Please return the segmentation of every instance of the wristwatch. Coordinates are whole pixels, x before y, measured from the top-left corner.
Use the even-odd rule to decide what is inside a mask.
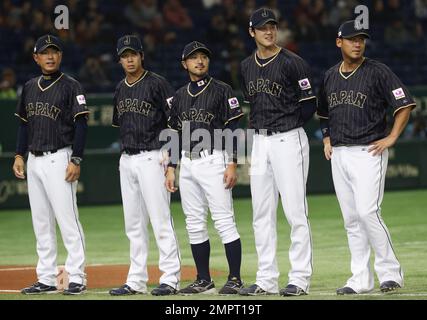
[[[74,165],[79,166],[80,166],[81,161],[82,163],[82,158],[78,157],[71,157],[71,160],[70,160]]]

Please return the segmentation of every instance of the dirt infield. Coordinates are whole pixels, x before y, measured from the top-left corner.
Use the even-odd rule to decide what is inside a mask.
[[[129,267],[128,265],[92,265],[86,267],[88,289],[105,288],[109,288],[122,285],[126,280]],[[0,293],[7,293],[7,291],[12,291],[19,290],[37,281],[35,266],[0,266]],[[181,281],[189,281],[196,278],[196,270],[194,267],[182,266],[181,271]],[[148,285],[156,285],[161,274],[157,266],[148,266],[149,280]],[[217,275],[223,275],[223,272],[212,270],[211,274],[214,276]]]

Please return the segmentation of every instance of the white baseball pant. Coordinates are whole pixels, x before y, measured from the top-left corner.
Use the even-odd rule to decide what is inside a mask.
[[[133,155],[122,154],[120,161],[120,179],[124,213],[126,234],[130,242],[130,267],[126,283],[134,290],[146,293],[148,280],[147,261],[149,249],[149,241],[148,224],[150,221],[159,251],[159,268],[162,273],[158,283],[165,283],[179,290],[180,272],[180,254],[170,209],[170,194],[166,191],[164,169],[161,163],[162,154],[158,149]]]
[[[212,155],[207,155],[199,159],[191,160],[183,155],[181,160],[179,182],[180,193],[183,210],[186,217],[186,226],[188,233],[190,244],[197,244],[205,242],[209,239],[207,224],[208,208],[210,209],[211,215],[215,227],[224,245],[240,238],[235,224],[232,197],[232,193],[230,189],[225,189],[223,178],[227,163],[227,158],[224,152],[214,150]]]
[[[391,240],[390,234],[381,216],[381,207],[384,191],[384,183],[388,160],[388,150],[384,151],[381,155],[375,156],[368,152],[369,146],[333,147],[332,160],[332,171],[334,186],[343,216],[345,228],[347,232],[348,242],[351,254],[351,268],[352,276],[345,285],[360,293],[371,291],[374,287],[374,277],[370,265],[370,248],[374,248],[375,256],[375,269],[380,283],[385,281],[392,280],[403,286],[403,273],[394,251]]]
[[[86,284],[86,276],[84,271],[85,263],[85,242],[82,227],[80,223],[76,200],[77,181],[70,183],[65,180],[66,171],[72,152],[71,147],[66,147],[54,153],[45,153],[45,155],[36,157],[30,151],[27,163],[28,189],[33,225],[37,243],[37,251],[39,258],[36,270],[39,282],[51,286],[57,286],[56,277],[58,273],[57,266],[57,255],[56,220],[59,226],[64,245],[68,253],[64,268],[69,275],[69,281],[81,284]]]
[[[281,195],[283,209],[287,220],[291,228],[291,245],[289,251],[289,259],[291,266],[288,275],[288,284],[294,284],[308,293],[312,271],[312,245],[306,197],[306,186],[309,164],[309,146],[307,137],[303,128],[297,128],[290,131],[269,136],[258,134],[254,136],[251,158],[250,178],[253,212],[253,224],[256,248],[258,256],[258,269],[256,277],[256,284],[266,291],[272,293],[279,293],[278,280],[280,274],[276,258],[277,244],[277,234],[276,225],[278,200]]]

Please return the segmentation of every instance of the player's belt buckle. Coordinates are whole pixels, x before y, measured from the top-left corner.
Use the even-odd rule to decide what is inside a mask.
[[[58,149],[54,149],[50,151],[31,151],[32,154],[36,157],[44,156],[47,155],[51,154],[56,153]]]
[[[200,159],[207,156],[211,154],[212,153],[208,150],[203,150],[199,152],[191,152],[185,151],[183,155],[191,160],[195,160]]]

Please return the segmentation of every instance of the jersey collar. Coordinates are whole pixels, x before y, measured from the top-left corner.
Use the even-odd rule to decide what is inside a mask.
[[[271,57],[270,58],[267,62],[263,64],[258,60],[257,55],[257,49],[254,54],[254,58],[256,63],[259,67],[264,67],[271,63],[272,61],[276,59],[279,54],[282,50],[281,47],[280,49],[276,54]]]
[[[131,84],[128,83],[126,77],[124,83],[125,81],[125,83],[128,87],[132,87],[142,80],[144,79],[148,72],[147,69],[141,76],[140,78]]]
[[[362,65],[365,61],[366,60],[364,57],[360,65],[355,69],[347,76],[344,75],[342,71],[342,67],[344,63],[344,60],[339,67],[339,74],[346,80],[352,76]]]
[[[188,85],[187,87],[187,91],[190,96],[195,97],[199,95],[206,90],[206,89],[210,84],[212,80],[212,77],[208,76],[198,81],[194,81],[196,82],[191,81]],[[191,87],[198,88],[197,93],[193,94],[192,92],[191,94]],[[203,80],[203,84],[201,83]]]
[[[52,86],[62,78],[63,74],[63,73],[59,71],[59,72],[52,75],[44,75],[40,76],[37,82],[38,86],[41,91],[45,91],[52,87]],[[47,87],[43,88],[41,84],[41,82],[42,80],[49,81],[53,80]]]

